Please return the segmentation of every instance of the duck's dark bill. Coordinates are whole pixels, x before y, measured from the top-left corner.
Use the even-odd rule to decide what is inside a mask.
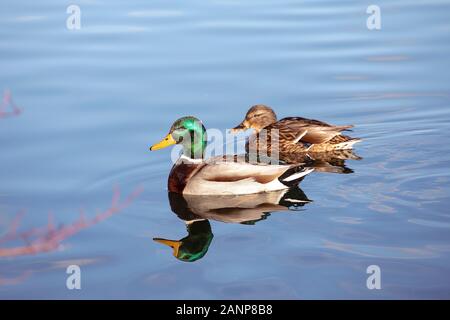
[[[171,134],[168,134],[164,139],[150,147],[150,150],[153,151],[165,148],[172,145],[176,144],[176,142],[173,138]]]
[[[242,123],[235,127],[230,130],[233,134],[234,133],[247,130],[247,127],[243,121]]]

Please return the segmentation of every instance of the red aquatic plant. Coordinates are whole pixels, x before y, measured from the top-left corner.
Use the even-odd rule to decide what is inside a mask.
[[[0,105],[0,119],[19,115],[22,113],[22,109],[16,105],[12,98],[12,96],[10,90],[5,90],[2,101]]]
[[[119,187],[115,187],[110,207],[103,211],[98,213],[92,218],[86,218],[84,211],[80,211],[80,217],[72,223],[68,225],[55,226],[53,215],[49,214],[47,226],[36,227],[23,231],[18,231],[25,214],[24,210],[18,213],[8,227],[7,231],[0,239],[0,257],[14,257],[18,256],[31,255],[53,251],[59,248],[62,242],[66,239],[78,233],[84,229],[88,228],[111,217],[115,214],[120,212],[134,201],[143,191],[142,187],[137,188],[121,202],[120,197],[120,192]],[[23,245],[11,246],[4,246],[6,243],[22,241]]]
[[[28,270],[26,271],[25,271],[21,274],[20,275],[15,277],[9,278],[0,277],[0,286],[7,285],[15,285],[21,283],[27,279],[32,273],[32,271]]]

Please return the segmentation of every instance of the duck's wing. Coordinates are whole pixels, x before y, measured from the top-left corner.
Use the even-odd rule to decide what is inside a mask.
[[[353,125],[336,126],[317,120],[298,117],[291,117],[280,120],[272,127],[279,130],[280,137],[288,137],[291,141],[298,142],[300,141],[312,144],[318,144],[326,142],[330,140],[341,133],[342,131],[347,130],[353,127]]]
[[[199,173],[204,180],[218,182],[230,182],[248,179],[252,179],[256,182],[261,183],[267,183],[276,179],[289,169],[292,165],[272,165],[263,162],[257,163],[248,163],[245,158],[237,157],[224,159],[223,156],[208,160],[206,166]]]
[[[278,165],[263,163],[254,164],[243,161],[225,161],[221,158],[216,158],[207,161],[205,166],[202,167],[189,182],[184,191],[185,194],[201,194],[205,195],[212,194],[247,194],[272,191],[284,189],[291,185],[298,183],[305,176],[314,170],[297,165]]]

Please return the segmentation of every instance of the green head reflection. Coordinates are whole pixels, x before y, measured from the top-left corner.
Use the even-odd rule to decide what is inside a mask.
[[[173,249],[173,255],[179,260],[187,262],[193,262],[204,257],[207,252],[213,238],[213,235],[210,224],[208,220],[200,220],[187,223],[187,227],[188,235],[180,240],[171,240],[159,238],[152,239],[157,242],[168,246]]]

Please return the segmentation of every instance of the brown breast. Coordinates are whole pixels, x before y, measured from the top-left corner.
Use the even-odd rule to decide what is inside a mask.
[[[168,188],[169,192],[182,193],[186,186],[188,181],[200,168],[204,166],[204,164],[198,164],[186,163],[180,162],[182,163],[177,163],[173,166],[169,175],[168,182]]]

